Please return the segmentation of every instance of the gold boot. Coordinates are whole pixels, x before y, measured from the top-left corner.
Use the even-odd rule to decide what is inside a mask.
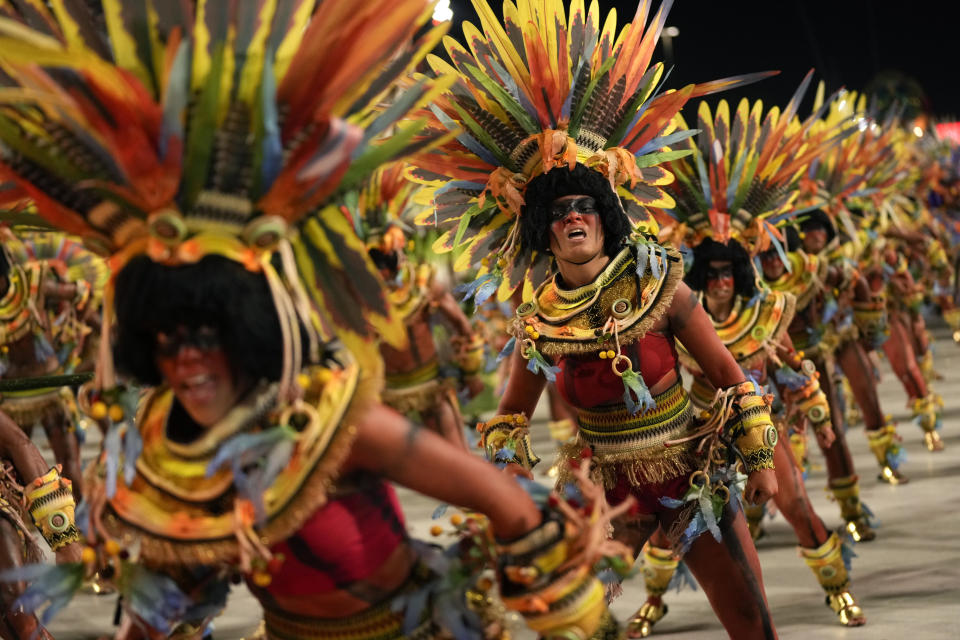
[[[919,365],[923,376],[927,384],[943,379],[943,376],[935,370],[932,350],[929,347],[919,362]]]
[[[864,624],[866,620],[863,612],[849,589],[849,575],[842,556],[842,546],[838,535],[834,532],[824,544],[814,549],[798,548],[806,564],[810,567],[819,583],[826,593],[826,603],[837,615],[844,626],[859,626]]]
[[[765,513],[764,505],[744,504],[744,511],[751,536],[754,541],[759,540],[764,534],[762,523]]]
[[[841,514],[846,523],[845,529],[856,542],[863,542],[872,540],[876,537],[876,533],[872,528],[869,521],[869,514],[859,498],[859,492],[858,475],[833,479],[829,480],[830,489],[841,510]]]
[[[809,470],[809,461],[807,455],[808,450],[807,437],[806,433],[799,433],[795,432],[790,434],[789,439],[789,444],[795,460],[803,473],[806,474]]]
[[[847,425],[856,425],[862,422],[862,415],[857,404],[851,387],[848,380],[845,376],[840,378],[840,391],[843,396],[844,418]]]
[[[647,600],[634,614],[628,621],[626,633],[626,638],[645,638],[651,634],[653,625],[666,615],[668,608],[662,599],[677,569],[679,560],[670,549],[661,548],[648,543],[644,548],[643,559],[643,572],[645,585],[647,593]]]
[[[874,455],[881,469],[878,479],[893,485],[906,484],[910,480],[898,470],[903,458],[902,448],[900,444],[901,440],[896,431],[896,424],[888,417],[884,425],[875,431],[868,430],[867,434],[869,446]]]
[[[953,338],[956,343],[960,344],[960,307],[944,310],[942,314],[944,319],[953,331]]]
[[[943,405],[943,400],[939,395],[932,392],[922,398],[918,398],[913,401],[913,416],[924,432],[924,442],[929,451],[934,452],[944,450],[944,444],[938,432],[941,423],[940,412]]]

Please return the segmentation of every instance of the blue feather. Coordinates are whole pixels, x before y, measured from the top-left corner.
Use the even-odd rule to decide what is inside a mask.
[[[261,83],[261,98],[263,137],[261,144],[262,157],[260,170],[261,176],[261,190],[266,191],[273,183],[282,168],[283,160],[283,152],[276,99],[276,79],[274,73],[274,65],[270,62],[274,57],[272,50],[267,57],[267,61],[263,66],[263,75]]]
[[[504,359],[512,354],[515,349],[516,345],[516,337],[511,337],[507,342],[496,358],[496,362],[499,363]]]

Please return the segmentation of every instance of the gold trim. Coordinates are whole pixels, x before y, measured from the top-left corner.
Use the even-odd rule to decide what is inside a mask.
[[[742,368],[749,370],[763,366],[769,356],[770,350],[778,347],[795,315],[796,307],[796,297],[790,292],[770,291],[751,307],[746,307],[742,297],[737,296],[731,313],[725,320],[718,322],[707,312],[720,339]],[[679,360],[684,367],[697,376],[703,371],[682,344],[678,340],[677,347]]]
[[[109,532],[129,542],[139,540],[141,560],[153,565],[184,564],[204,564],[235,561],[238,556],[233,509],[235,496],[229,471],[222,471],[210,479],[197,475],[198,470],[205,469],[206,461],[181,459],[168,449],[160,456],[149,460],[149,449],[163,445],[150,431],[165,423],[167,404],[159,401],[170,393],[162,391],[160,397],[152,403],[140,424],[147,461],[141,456],[137,466],[138,474],[129,488],[119,481],[116,494],[106,505],[103,522]],[[359,365],[347,350],[336,353],[336,359],[344,365],[325,386],[319,398],[311,402],[323,420],[310,422],[299,435],[293,458],[263,497],[268,521],[256,530],[261,542],[268,547],[292,535],[315,511],[326,503],[334,481],[350,450],[356,431],[352,425],[376,397],[380,380],[362,376]],[[163,477],[165,487],[178,487],[175,494],[149,482],[143,468],[152,468],[151,481]],[[90,476],[92,484],[103,484],[95,470]],[[198,504],[197,495],[213,498]],[[220,494],[212,490],[223,488]]]
[[[537,312],[524,320],[514,319],[521,326],[533,322],[537,332],[536,347],[541,353],[551,356],[599,352],[602,346],[599,334],[604,324],[611,315],[614,304],[622,299],[632,301],[632,309],[620,321],[619,340],[622,345],[641,339],[667,312],[683,275],[682,257],[675,249],[665,247],[667,259],[657,255],[661,272],[659,278],[654,278],[649,269],[640,277],[636,276],[636,259],[633,247],[625,247],[592,283],[573,290],[564,290],[558,287],[556,276],[542,285],[536,292]]]

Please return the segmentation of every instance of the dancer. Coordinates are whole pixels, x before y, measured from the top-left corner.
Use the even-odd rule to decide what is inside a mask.
[[[88,354],[87,343],[92,317],[98,309],[100,293],[109,273],[102,260],[62,233],[22,232],[19,237],[8,227],[0,227],[3,246],[0,256],[0,314],[3,324],[0,335],[0,377],[7,379],[36,377],[73,372]],[[71,480],[75,498],[81,499],[83,484],[80,461],[80,439],[72,406],[72,391],[67,388],[43,388],[35,390],[6,392],[0,400],[0,408],[29,435],[37,424],[42,426],[58,463],[63,467],[65,477]]]
[[[0,572],[12,570],[27,564],[43,562],[43,554],[33,535],[33,528],[26,526],[31,521],[55,554],[58,562],[69,562],[79,560],[79,532],[75,524],[75,505],[69,479],[61,476],[61,466],[49,468],[39,451],[19,427],[7,415],[0,412]],[[0,617],[0,636],[5,640],[20,640],[26,638],[52,639],[50,635],[40,624],[35,615],[19,609],[15,604],[27,586],[21,581],[0,582],[0,605],[4,614]]]
[[[435,128],[461,122],[469,132],[431,153],[415,157],[419,180],[437,186],[436,215],[422,216],[420,223],[438,223],[443,234],[434,249],[462,248],[480,273],[467,292],[481,301],[496,292],[503,301],[522,288],[526,302],[518,307],[513,325],[515,343],[508,383],[495,418],[477,426],[490,459],[530,468],[538,461],[529,444],[528,420],[548,379],[556,379],[558,389],[578,414],[579,431],[576,442],[564,448],[560,486],[588,457],[612,504],[634,495],[639,508],[615,521],[615,537],[629,544],[635,555],[658,523],[671,532],[677,546],[689,546],[688,558],[727,632],[738,638],[775,638],[776,634],[763,591],[756,554],[742,513],[726,502],[735,472],[731,461],[743,456],[749,500],[765,500],[776,492],[772,456],[777,434],[769,419],[769,408],[717,338],[691,290],[681,283],[682,265],[678,252],[658,245],[648,233],[656,231],[646,207],[672,205],[660,187],[672,179],[657,163],[673,155],[649,155],[670,143],[658,136],[688,98],[732,83],[719,81],[649,97],[662,72],[662,64],[646,69],[666,16],[662,8],[648,26],[646,3],[619,36],[609,26],[600,34],[598,12],[575,3],[566,17],[553,5],[506,2],[503,25],[483,2],[475,2],[482,28],[464,25],[471,51],[446,40],[460,80],[456,90],[434,101]],[[677,371],[675,336],[701,361],[718,389],[718,410],[708,419],[695,418]],[[437,72],[454,71],[439,59],[430,59]],[[514,49],[522,32],[525,52]],[[714,506],[701,512],[701,496]],[[544,283],[550,266],[558,270]]]
[[[783,400],[773,403],[780,435],[774,453],[779,493],[772,500],[796,533],[801,555],[826,593],[827,604],[837,615],[842,625],[861,626],[866,618],[849,588],[847,557],[840,536],[826,527],[810,502],[803,481],[802,473],[789,446],[788,421],[799,427],[811,424],[819,442],[828,448],[833,438],[827,401],[819,387],[813,362],[801,359],[791,346],[786,331],[794,312],[792,295],[757,291],[751,261],[745,250],[732,238],[725,245],[707,238],[694,249],[694,265],[685,278],[693,290],[699,292],[705,308],[724,343],[747,374]],[[648,598],[638,615],[643,620],[637,627],[638,637],[645,637],[668,610],[662,599],[681,559],[672,552],[664,534],[658,530],[644,550],[644,575]],[[695,375],[691,395],[695,408],[707,409],[715,391],[686,352],[680,351],[681,360]],[[760,521],[750,522],[751,530],[759,529]],[[763,509],[752,510],[762,517]],[[750,521],[751,509],[745,510]]]
[[[813,363],[796,353],[786,333],[796,311],[793,294],[760,290],[750,255],[769,247],[774,251],[783,244],[781,233],[769,222],[791,214],[799,179],[805,166],[836,144],[835,131],[825,127],[813,132],[816,115],[794,125],[793,119],[811,77],[809,73],[781,114],[776,108],[764,120],[771,133],[763,138],[755,137],[762,114],[762,104],[741,100],[733,114],[734,127],[730,126],[731,110],[722,99],[713,114],[705,101],[697,111],[699,138],[682,143],[692,154],[669,163],[677,179],[668,187],[677,204],[668,212],[686,229],[687,244],[693,246],[693,263],[684,280],[700,297],[719,338],[746,375],[777,400],[773,404],[780,433],[774,452],[778,491],[773,500],[795,530],[802,554],[827,594],[827,603],[845,626],[860,626],[866,619],[848,589],[847,569],[842,558],[840,537],[828,531],[809,501],[800,471],[788,444],[787,421],[802,429],[809,422],[823,447],[829,447],[834,439],[827,400],[819,384]],[[658,530],[644,551],[644,575],[649,599],[636,614],[633,637],[646,637],[667,610],[662,598],[678,564],[663,532]],[[717,391],[703,366],[682,347],[679,359],[695,377],[689,394],[697,411],[708,411]],[[683,118],[677,117],[678,131],[690,130]],[[760,508],[747,509],[762,517],[762,502],[755,501]],[[750,529],[759,530],[759,518]]]
[[[104,449],[89,477],[83,576],[98,572],[122,594],[126,615],[118,637],[198,636],[223,605],[231,580],[244,578],[264,609],[263,635],[268,638],[434,638],[443,632],[477,638],[482,632],[456,588],[446,591],[441,560],[409,539],[390,480],[487,515],[498,542],[502,592],[545,637],[584,637],[613,627],[592,569],[601,552],[578,538],[605,526],[604,503],[594,501],[592,530],[547,504],[543,511],[504,473],[409,422],[377,401],[382,367],[373,336],[401,343],[405,328],[391,316],[385,289],[334,192],[353,188],[381,164],[404,156],[423,123],[403,118],[446,82],[424,80],[397,98],[390,111],[374,119],[371,105],[440,40],[444,24],[413,37],[430,13],[424,0],[359,5],[351,0],[241,4],[233,10],[214,3],[198,3],[195,17],[128,3],[110,10],[149,13],[150,38],[138,43],[124,20],[107,19],[110,49],[99,41],[85,4],[44,16],[61,29],[51,37],[21,27],[0,45],[6,79],[29,84],[32,109],[23,109],[16,91],[17,110],[4,110],[2,176],[33,197],[40,215],[112,253],[113,277],[104,295],[103,332],[94,388],[85,400],[91,407],[109,405]],[[152,388],[144,397],[117,376],[118,372]],[[413,147],[426,149],[444,137],[427,131]],[[46,579],[33,584],[32,602],[41,602]],[[396,138],[381,143],[377,138],[389,128]],[[28,129],[42,144],[18,136]]]
[[[803,214],[799,227],[803,251],[830,265],[839,279],[831,289],[824,289],[824,328],[820,340],[832,347],[832,357],[849,383],[853,397],[860,410],[869,444],[880,469],[878,479],[893,485],[905,484],[909,479],[901,470],[902,456],[895,424],[882,411],[877,390],[876,377],[865,346],[888,349],[888,336],[894,329],[889,320],[885,293],[872,291],[857,264],[843,256],[837,249],[841,241],[830,217],[820,208]],[[844,416],[837,423],[842,424]]]
[[[483,382],[478,377],[485,363],[485,344],[451,294],[435,276],[435,268],[427,261],[410,260],[406,250],[407,240],[402,225],[416,207],[414,197],[417,185],[404,178],[404,166],[398,163],[381,169],[373,175],[358,197],[355,214],[371,258],[389,287],[390,302],[406,327],[407,344],[402,350],[385,343],[380,346],[385,365],[386,384],[382,396],[384,403],[438,433],[450,442],[466,449],[463,421],[456,393],[457,380],[441,378],[439,357],[431,324],[431,315],[440,312],[454,334],[451,341],[460,376],[472,397],[482,390]]]

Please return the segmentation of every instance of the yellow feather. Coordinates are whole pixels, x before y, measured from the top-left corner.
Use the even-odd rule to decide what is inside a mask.
[[[277,0],[265,0],[258,17],[259,24],[246,50],[246,59],[240,75],[237,98],[247,104],[253,104],[257,97],[257,90],[260,85],[266,53],[265,48],[267,39],[270,33],[276,8]]]
[[[109,38],[115,61],[118,66],[134,74],[147,87],[152,87],[152,82],[150,76],[136,52],[136,44],[133,38],[123,25],[121,0],[103,0],[102,5]]]
[[[10,36],[13,42],[28,43],[33,46],[57,51],[62,50],[62,43],[56,39],[33,30],[22,23],[8,18],[0,18],[0,36]],[[3,52],[5,56],[7,52],[5,48]]]
[[[820,108],[823,105],[825,97],[825,84],[822,80],[818,82],[817,90],[816,90],[814,103],[812,109],[814,112]]]
[[[315,0],[304,0],[296,12],[291,18],[291,25],[277,49],[274,66],[275,75],[278,85],[286,75],[290,64],[299,47],[308,22],[315,6]]]
[[[79,26],[64,5],[62,0],[50,0],[50,6],[56,17],[65,40],[69,48],[74,49],[82,49],[87,47],[81,35]]]
[[[499,54],[506,70],[516,81],[521,89],[529,96],[530,92],[530,76],[521,56],[515,49],[501,24],[499,19],[485,0],[472,0],[473,5],[480,19],[483,32],[489,37],[491,44]],[[509,0],[505,0],[503,7],[504,16],[512,16],[517,19],[517,7]]]
[[[217,120],[218,125],[224,121],[227,112],[230,105],[233,87],[233,80],[235,76],[236,58],[234,53],[236,42],[236,25],[232,22],[228,27],[226,40],[223,44],[224,49],[223,56],[223,63],[219,85],[218,109]]]
[[[210,33],[206,25],[206,6],[207,0],[197,0],[196,12],[193,33],[193,61],[191,72],[191,90],[198,91],[205,81],[211,66],[211,60],[209,49],[211,38]]]
[[[166,89],[166,82],[167,82],[165,65],[166,55],[166,49],[161,40],[158,27],[159,23],[159,16],[152,2],[148,2],[146,7],[148,23],[148,33],[151,49],[151,54],[152,58],[149,62],[152,64],[153,76],[156,80],[158,96],[164,96]]]

